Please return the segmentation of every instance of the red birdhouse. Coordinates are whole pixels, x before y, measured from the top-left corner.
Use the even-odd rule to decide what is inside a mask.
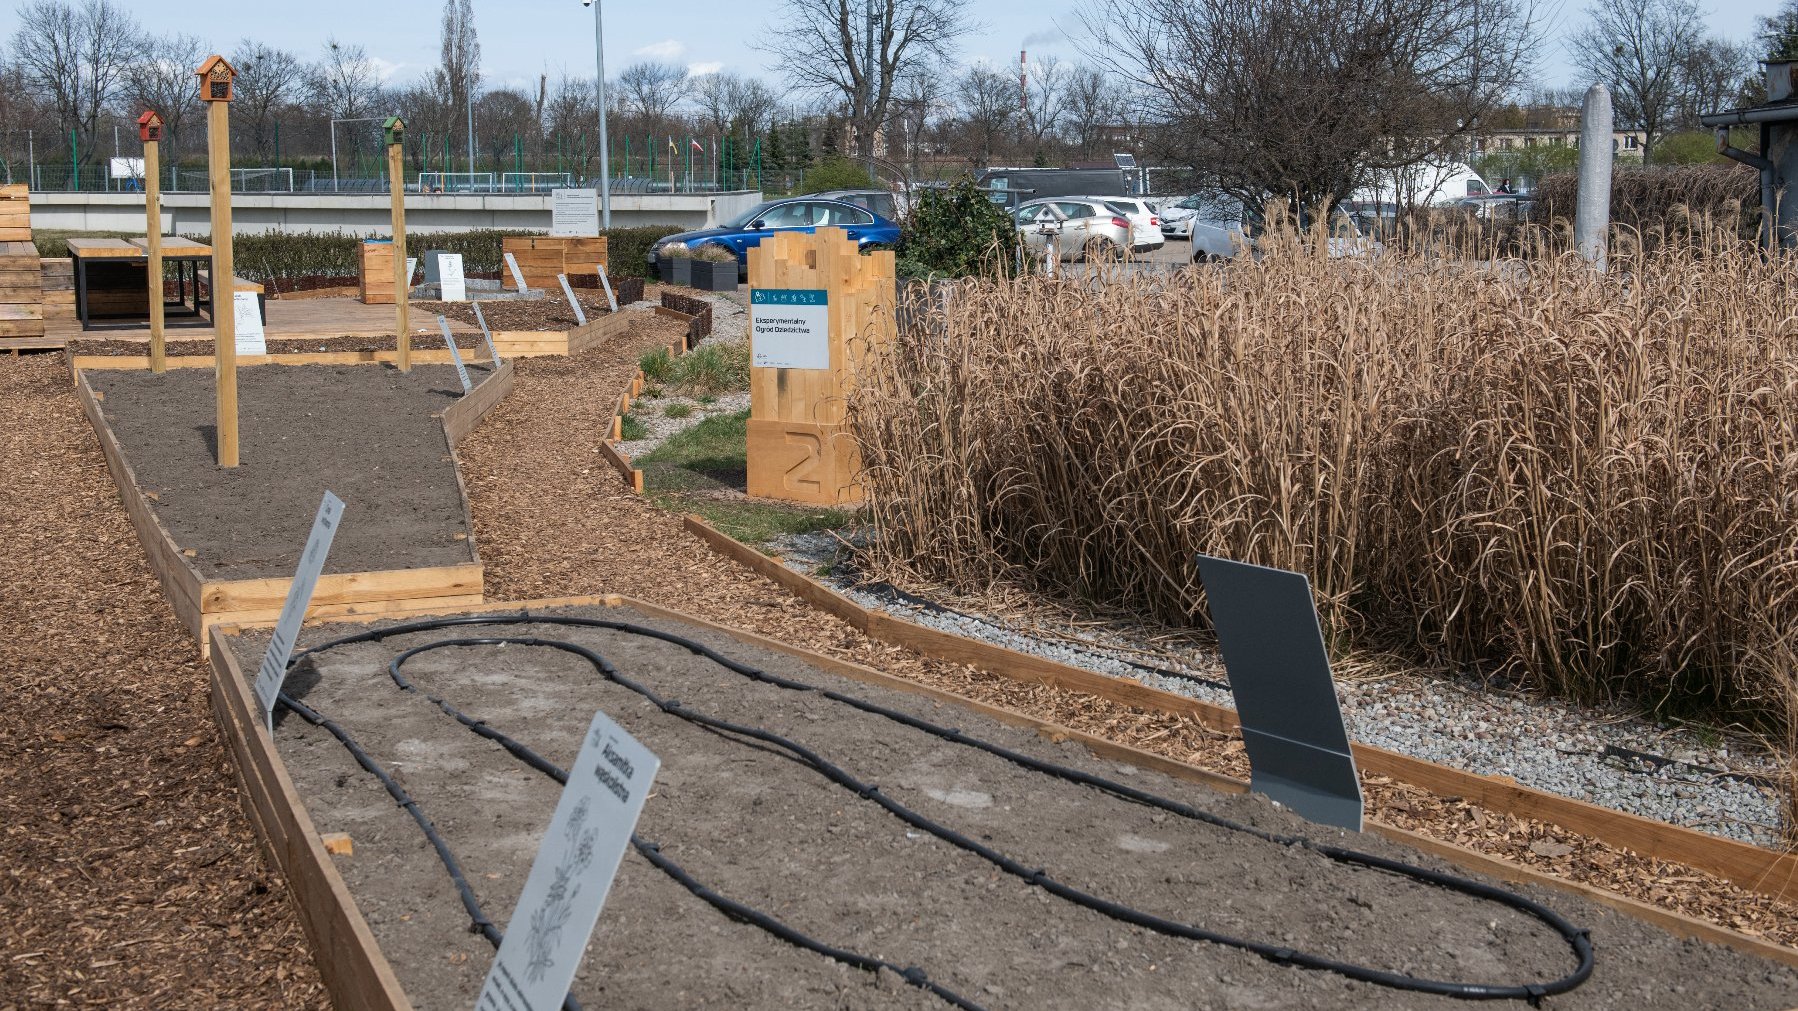
[[[145,142],[160,141],[163,124],[161,117],[153,110],[147,110],[137,120],[141,140]]]
[[[196,72],[201,81],[201,99],[210,102],[230,102],[233,98],[233,83],[237,72],[222,56],[214,54],[207,59]]]

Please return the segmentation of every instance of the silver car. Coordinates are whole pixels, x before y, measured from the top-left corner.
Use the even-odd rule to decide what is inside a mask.
[[[1046,256],[1052,244],[1059,260],[1064,262],[1127,254],[1133,246],[1133,226],[1123,212],[1106,201],[1091,198],[1061,197],[1031,201],[1021,204],[1013,213],[1020,235],[1028,251]]]
[[[1130,197],[1090,197],[1085,199],[1100,200],[1116,211],[1120,211],[1131,224],[1131,236],[1130,247],[1132,252],[1146,252],[1161,248],[1167,241],[1160,228],[1161,223],[1156,211],[1142,199]]]

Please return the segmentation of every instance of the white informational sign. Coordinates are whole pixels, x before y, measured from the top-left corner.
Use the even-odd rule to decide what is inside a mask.
[[[440,254],[437,258],[437,266],[441,288],[440,297],[442,301],[459,302],[467,300],[462,254]]]
[[[144,158],[115,157],[110,159],[109,170],[109,177],[113,179],[144,179],[146,172],[146,162]]]
[[[600,263],[597,267],[598,276],[606,294],[611,311],[615,313],[618,311],[618,303],[612,288],[604,265]]]
[[[445,341],[448,348],[465,394],[472,392],[472,385],[464,363],[452,334],[451,328],[445,316],[440,315],[437,317]]]
[[[331,492],[325,491],[272,637],[254,682],[254,693],[264,713],[266,725],[272,734],[272,715],[303,619],[341,519],[344,503]]]
[[[600,231],[600,218],[597,190],[569,188],[552,190],[552,225],[550,235],[556,237],[597,237]]]
[[[502,363],[497,351],[490,329],[485,319],[478,299],[471,304],[481,330],[493,365],[497,367]]]
[[[406,286],[410,289],[412,279],[415,275],[418,263],[418,258],[414,257],[408,257],[406,261]]]
[[[502,255],[515,282],[517,292],[522,292],[526,290],[527,286],[521,270],[513,254],[508,251]]]
[[[588,322],[583,309],[572,289],[565,274],[557,277],[576,318],[578,326],[586,326]]]
[[[827,292],[822,289],[789,289],[755,288],[750,293],[752,364],[757,367],[826,370],[831,367]]]
[[[235,339],[236,353],[240,355],[267,355],[267,350],[264,327],[258,295],[255,291],[234,291],[232,297],[233,316],[235,323]]]
[[[659,766],[659,758],[601,713],[595,715],[552,818],[476,1004],[476,1011],[555,1011],[563,1005]]]

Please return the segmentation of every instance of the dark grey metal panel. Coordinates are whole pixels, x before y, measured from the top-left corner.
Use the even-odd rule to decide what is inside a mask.
[[[1302,574],[1201,555],[1197,559],[1243,729],[1251,770],[1251,789],[1280,802],[1310,820],[1358,831],[1362,830],[1363,802],[1350,745],[1334,689],[1329,662],[1308,579]]]

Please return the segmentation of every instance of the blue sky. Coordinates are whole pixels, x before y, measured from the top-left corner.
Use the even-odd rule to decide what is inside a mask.
[[[244,35],[251,36],[314,56],[334,32],[340,41],[360,43],[401,81],[435,65],[441,0],[237,0],[125,0],[140,20],[155,31],[197,33],[223,51]],[[768,0],[683,0],[653,4],[635,0],[600,0],[606,4],[607,68],[612,72],[632,61],[655,57],[687,64],[698,70],[720,68],[761,73],[768,58],[747,45],[778,12],[779,5]],[[593,65],[592,15],[576,0],[474,0],[488,80],[500,83],[533,83],[540,72],[591,74]],[[1073,0],[968,0],[966,7],[985,29],[964,41],[963,61],[1016,62],[1019,45],[1029,39],[1031,54],[1069,58],[1079,55],[1060,30],[1077,31]],[[1706,6],[1713,31],[1736,39],[1750,35],[1758,18],[1778,7],[1778,0],[1725,0]],[[1542,83],[1565,84],[1570,73],[1558,45],[1551,41],[1541,61]],[[1562,0],[1550,22],[1552,35],[1578,24],[1582,0]],[[18,22],[10,5],[0,15],[0,29],[9,39]]]

